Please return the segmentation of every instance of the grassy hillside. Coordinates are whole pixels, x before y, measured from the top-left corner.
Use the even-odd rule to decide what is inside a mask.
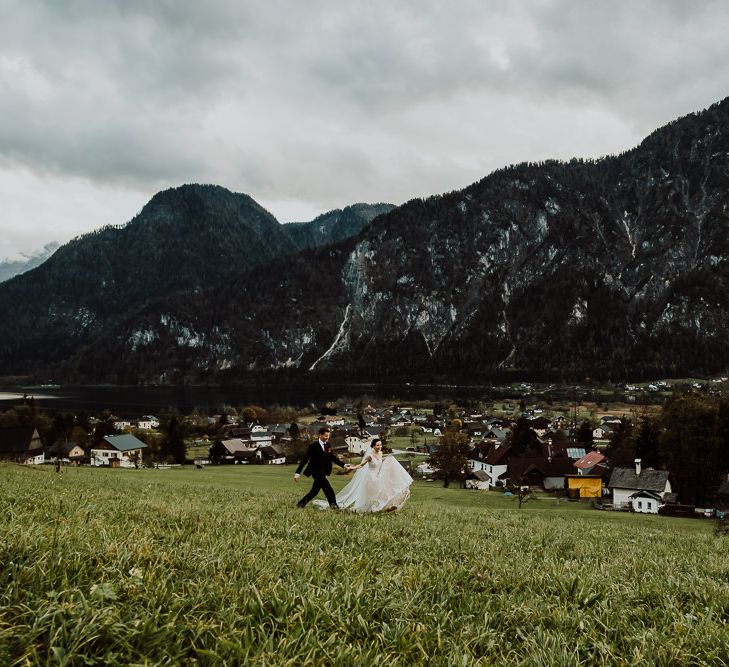
[[[369,516],[294,508],[294,502],[308,487],[291,481],[292,468],[246,467],[141,471],[66,469],[59,476],[50,469],[0,465],[0,664],[84,664],[84,659],[95,664],[439,664],[725,664],[729,653],[729,564],[726,539],[713,536],[710,523],[595,512],[584,505],[541,499],[518,509],[515,501],[497,494],[449,489],[422,482],[415,484],[412,500],[401,513]],[[334,476],[334,487],[341,488],[347,478]]]

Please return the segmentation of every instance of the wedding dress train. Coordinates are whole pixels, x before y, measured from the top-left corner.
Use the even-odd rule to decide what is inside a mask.
[[[409,497],[412,478],[394,456],[378,456],[370,449],[363,458],[363,462],[369,456],[369,461],[361,468],[357,470],[351,480],[336,496],[337,503],[340,508],[363,513],[397,510],[401,508]],[[328,506],[322,501],[314,501],[319,508]]]

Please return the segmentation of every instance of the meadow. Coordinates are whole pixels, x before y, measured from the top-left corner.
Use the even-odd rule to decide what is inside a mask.
[[[0,465],[0,665],[179,665],[416,665],[648,665],[729,664],[729,538],[714,536],[711,522],[599,512],[586,505],[541,497],[518,508],[516,500],[497,493],[447,489],[428,482],[415,482],[411,500],[400,513],[365,516],[293,506],[308,486],[292,482],[293,467],[239,466],[153,470],[63,469]],[[333,485],[340,489],[348,478],[334,475]]]

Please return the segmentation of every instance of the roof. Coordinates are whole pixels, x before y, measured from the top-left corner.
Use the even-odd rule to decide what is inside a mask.
[[[574,462],[574,467],[582,469],[586,469],[594,467],[594,466],[607,460],[605,456],[599,452],[595,451],[591,451],[578,460]]]
[[[490,481],[491,477],[489,474],[482,470],[478,470],[472,472],[469,477],[478,479],[480,481]]]
[[[509,433],[509,428],[492,427],[484,434],[484,437],[489,437],[491,433],[497,440],[501,441],[505,440]]]
[[[0,453],[8,453],[10,454],[27,452],[30,447],[32,440],[36,435],[34,426],[20,426],[14,427],[0,428]]]
[[[511,457],[509,463],[508,476],[513,480],[518,480],[533,471],[538,471],[545,477],[562,477],[573,473],[573,468],[572,463],[567,457],[557,458],[550,461],[545,457]]]
[[[646,497],[657,500],[662,500],[661,496],[657,493],[653,491],[643,490],[631,494],[630,498]]]
[[[253,451],[249,444],[240,439],[227,439],[219,441],[231,454],[235,454],[241,451]]]
[[[668,471],[661,470],[647,469],[642,470],[641,474],[638,476],[633,468],[614,468],[608,486],[611,488],[618,488],[653,491],[660,492],[664,492],[668,479]]]
[[[276,447],[270,446],[265,446],[260,448],[259,447],[259,451],[265,456],[269,458],[278,458],[284,455],[275,448]]]
[[[83,453],[83,449],[75,443],[70,441],[62,441],[58,440],[52,445],[46,449],[45,453],[48,455],[55,455],[68,456],[74,448],[79,447]]]
[[[146,444],[131,434],[122,434],[124,435],[104,436],[104,440],[115,449],[120,452],[124,452],[138,449],[147,448]]]
[[[496,448],[488,455],[484,461],[486,463],[489,465],[504,465],[507,463],[507,459],[512,449],[508,446],[503,445],[497,448]]]

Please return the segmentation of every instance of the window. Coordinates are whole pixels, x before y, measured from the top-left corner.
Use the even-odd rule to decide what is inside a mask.
[[[637,505],[638,509],[642,509],[642,501],[639,500],[637,503]]]
[[[647,502],[646,504],[646,508],[649,510],[653,509],[652,508],[652,504],[651,502]]]

